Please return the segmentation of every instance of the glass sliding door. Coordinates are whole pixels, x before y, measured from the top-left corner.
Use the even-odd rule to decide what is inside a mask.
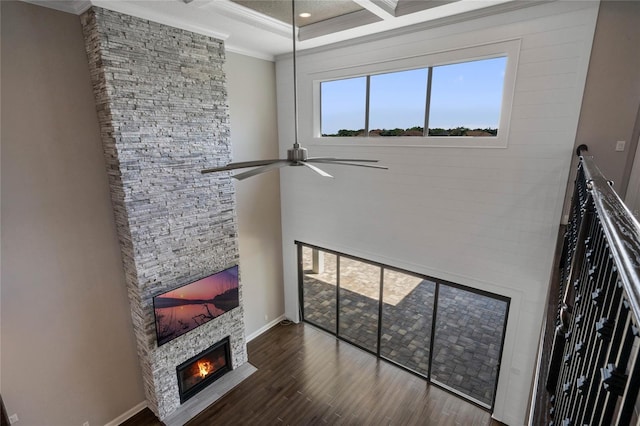
[[[447,389],[490,410],[493,408],[509,308],[509,298],[381,264],[298,242],[300,300],[303,320],[355,345],[427,379],[431,383]]]
[[[336,303],[337,295],[337,256],[322,250],[301,245],[302,255],[302,278],[303,312],[304,320],[335,334],[337,323]]]
[[[372,352],[376,353],[378,344],[378,322],[380,291],[381,268],[377,266],[339,255],[339,324],[338,335],[346,340]]]
[[[501,353],[508,306],[508,301],[440,283],[437,301],[437,312],[435,328],[434,353],[432,364],[432,381],[446,386],[462,393],[488,407],[492,408]]]
[[[433,308],[436,284],[420,277],[397,271],[385,269],[383,283],[382,328],[380,346],[380,355],[411,370],[424,376],[429,376],[429,353],[432,328]]]

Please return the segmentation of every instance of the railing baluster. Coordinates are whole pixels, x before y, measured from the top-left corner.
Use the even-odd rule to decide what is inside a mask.
[[[594,363],[599,354],[602,341],[596,338],[596,328],[605,306],[605,300],[610,292],[610,279],[613,267],[606,242],[599,226],[598,227],[599,242],[598,253],[598,259],[594,259],[595,263],[601,266],[596,277],[590,276],[594,283],[594,289],[591,294],[591,300],[589,314],[584,323],[583,341],[586,346],[584,357],[582,357],[580,371],[578,374],[578,389],[580,397],[575,412],[570,416],[578,422],[583,418],[585,410],[590,409],[587,404],[588,394],[594,374]]]
[[[638,356],[637,340],[640,335],[637,325],[632,324],[632,328],[633,338],[636,344],[635,351],[635,355],[631,361],[632,365],[629,370],[630,371],[627,385],[625,391],[623,401],[616,424],[624,425],[631,424],[631,420],[633,416],[640,386],[640,360]]]
[[[570,268],[569,280],[564,298],[564,303],[574,309],[574,319],[577,312],[581,312],[583,305],[582,301],[584,297],[586,284],[582,284],[586,281],[586,276],[588,269],[588,265],[585,261],[585,254],[590,250],[593,243],[590,239],[593,229],[592,210],[588,210],[581,214],[580,227],[578,234],[578,239]],[[555,408],[556,412],[556,418],[564,419],[570,405],[573,383],[570,375],[569,368],[563,368],[557,384],[557,389],[555,393],[557,399]],[[562,362],[567,366],[571,365],[571,361],[575,354],[575,337],[574,326],[570,325],[566,335],[564,337],[564,352],[561,360],[551,360],[557,363]],[[576,216],[574,219],[579,220]]]
[[[578,424],[589,424],[597,395],[597,390],[600,385],[601,380],[600,371],[598,366],[603,364],[612,337],[617,307],[622,294],[622,290],[617,284],[617,271],[612,265],[613,261],[610,255],[607,263],[611,266],[609,275],[606,284],[606,294],[602,303],[603,305],[600,316],[592,327],[595,334],[595,342],[596,347],[594,351],[593,356],[589,361],[586,374],[588,381],[584,392],[586,396],[584,400],[584,405],[578,418]]]
[[[630,316],[627,316],[627,320],[624,327],[624,338],[622,344],[617,354],[615,363],[609,364],[602,369],[603,383],[603,387],[608,393],[606,400],[605,409],[600,424],[604,425],[608,425],[612,424],[613,417],[620,398],[623,394],[626,386],[627,378],[625,370],[628,362],[632,347],[634,337],[632,329]]]
[[[556,328],[546,386],[552,395],[550,419],[554,425],[628,425],[634,418],[634,412],[640,389],[640,263],[640,226],[596,166],[591,157],[581,157],[573,195],[570,221],[565,232],[559,271],[560,277],[560,295],[556,320]]]
[[[621,296],[619,299],[616,307],[617,309],[613,338],[603,362],[600,363],[598,367],[605,366],[610,363],[615,359],[616,353],[622,339],[624,330],[624,324],[626,323],[628,315],[628,311]],[[600,420],[609,394],[603,385],[602,370],[600,370],[600,375],[601,379],[598,384],[596,402],[594,405],[593,412],[589,422],[584,422],[588,424],[601,424]]]

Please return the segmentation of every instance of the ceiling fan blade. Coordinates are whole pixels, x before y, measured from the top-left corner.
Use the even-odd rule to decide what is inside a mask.
[[[270,160],[265,160],[251,161],[231,163],[225,166],[213,168],[205,169],[200,172],[203,174],[224,171],[233,170],[241,168],[251,167],[262,166],[274,163],[282,162],[286,162],[288,160],[276,159],[272,159]]]
[[[334,157],[308,157],[307,161],[308,160],[333,160],[336,158]]]
[[[234,178],[238,180],[242,180],[256,175],[262,173],[268,172],[268,171],[284,167],[290,164],[287,160],[280,160],[279,162],[273,163],[260,167],[258,167],[252,170],[240,173],[233,175],[233,179]]]
[[[319,168],[304,161],[299,162],[299,164],[301,164],[311,169],[322,176],[325,177],[333,178],[333,176],[325,172]]]
[[[310,157],[306,160],[309,161],[319,161],[317,160],[326,161],[338,161],[359,162],[369,162],[374,163],[379,161],[380,160],[359,159],[346,159],[331,157]]]
[[[343,165],[352,166],[365,167],[379,169],[388,170],[388,167],[384,166],[374,165],[364,164],[360,164],[349,162],[345,162],[345,160],[332,161],[328,160],[306,160],[310,162],[315,162],[324,164],[328,164]]]
[[[333,161],[348,162],[358,162],[375,163],[379,162],[379,160],[361,159],[349,159],[337,158],[332,160],[335,160]]]

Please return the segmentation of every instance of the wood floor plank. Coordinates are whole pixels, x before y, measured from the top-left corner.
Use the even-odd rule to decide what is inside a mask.
[[[494,426],[500,424],[491,420],[489,413],[436,387],[428,385],[424,380],[310,326],[300,324],[277,326],[248,344],[249,361],[259,369],[241,384],[189,422],[187,426],[232,425],[463,425]],[[128,426],[157,426],[162,424],[152,415],[141,413],[124,424]]]

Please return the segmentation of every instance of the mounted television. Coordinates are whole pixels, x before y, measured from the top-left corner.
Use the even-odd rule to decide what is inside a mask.
[[[238,273],[238,265],[190,283],[179,287],[168,292],[157,295],[153,299],[157,340],[159,346],[172,340],[239,306]]]

